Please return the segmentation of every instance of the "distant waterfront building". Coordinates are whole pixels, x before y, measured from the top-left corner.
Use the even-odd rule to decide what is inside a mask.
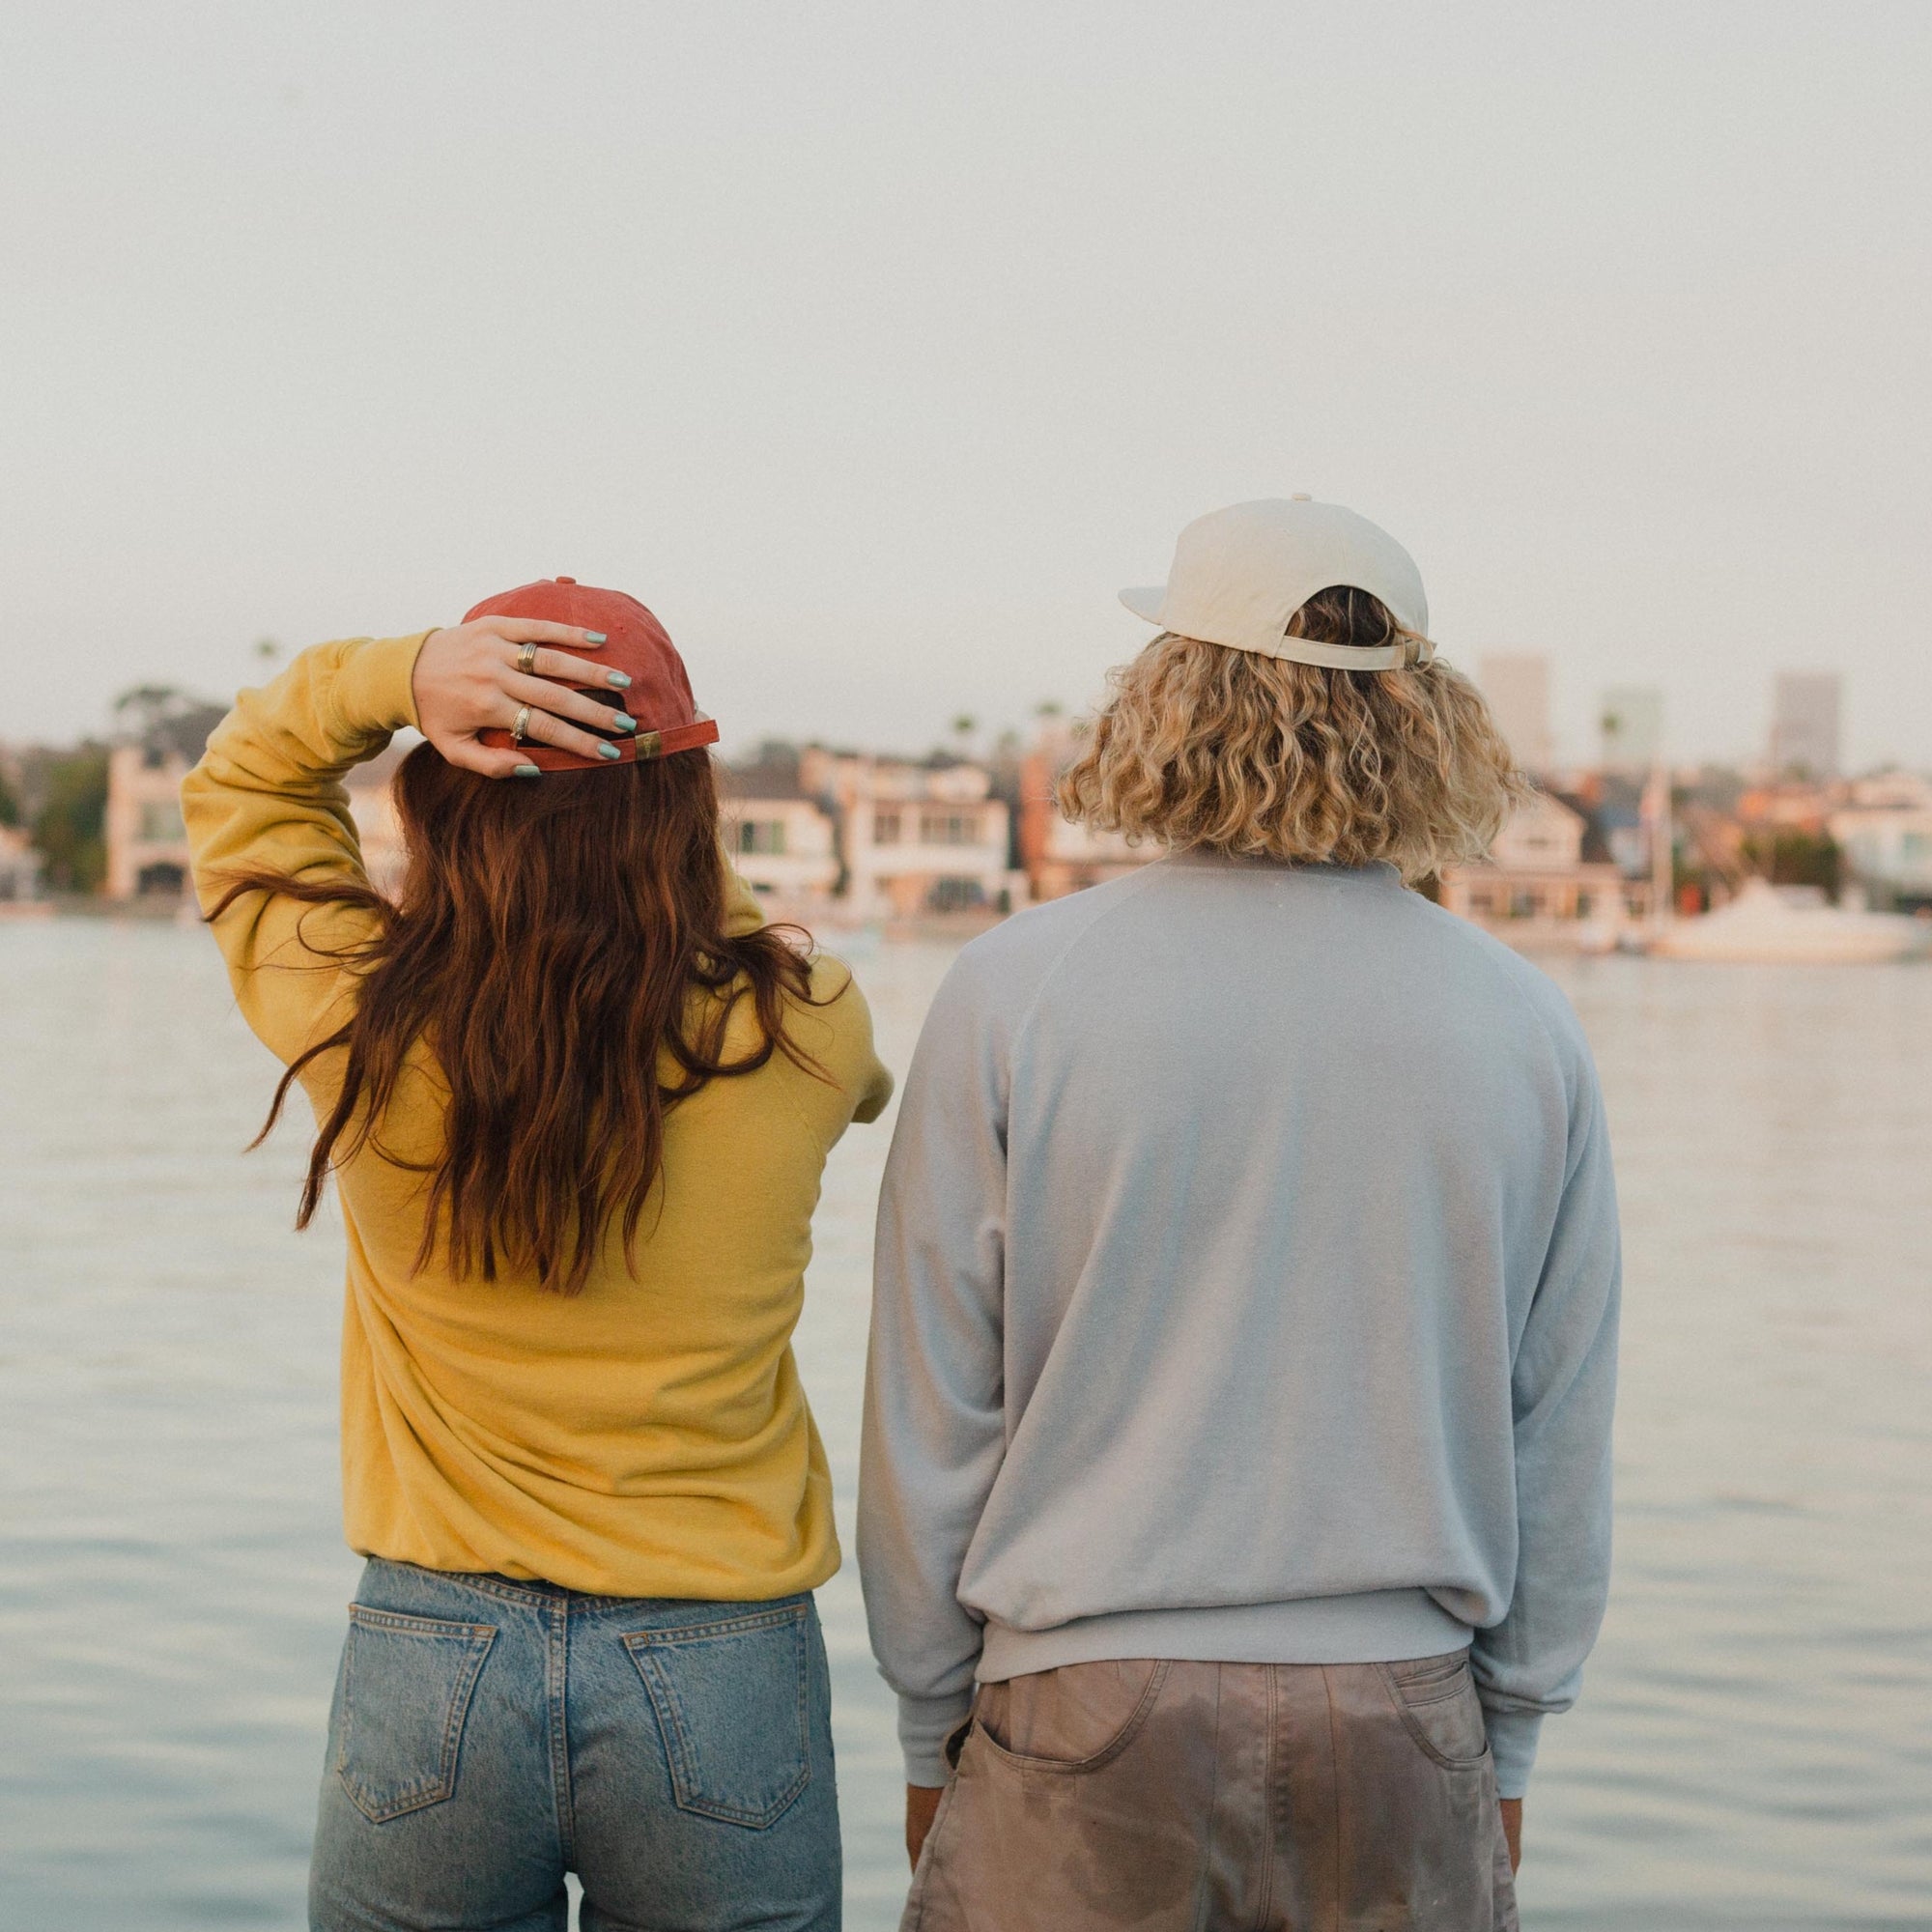
[[[1130,873],[1160,855],[1160,848],[1151,844],[1133,845],[1120,833],[1098,831],[1064,818],[1055,803],[1054,788],[1059,777],[1072,759],[1076,747],[1073,735],[1063,723],[1051,723],[1020,761],[1019,854],[1035,901],[1059,897]]]
[[[139,742],[118,744],[110,751],[105,826],[106,858],[105,896],[116,901],[182,895],[189,881],[189,856],[180,801],[181,783],[200,754],[212,720],[222,716],[217,707],[153,729]],[[393,747],[376,758],[353,768],[346,780],[350,810],[370,879],[379,891],[391,892],[399,882],[403,866],[402,837],[390,788],[405,753]]]
[[[836,891],[839,870],[833,815],[801,788],[797,755],[786,758],[762,758],[754,763],[719,769],[725,847],[737,871],[759,896],[771,899],[775,911],[809,913],[821,909]]]
[[[1791,832],[1816,836],[1827,833],[1829,816],[1838,800],[1838,787],[1794,780],[1747,788],[1740,794],[1735,807],[1738,822],[1748,832]]]
[[[1775,680],[1770,761],[1774,775],[1796,773],[1822,782],[1838,777],[1841,766],[1841,718],[1842,677],[1836,672],[1780,672]]]
[[[200,703],[169,688],[143,687],[116,701],[116,716],[127,735],[110,751],[104,830],[106,853],[105,896],[123,902],[147,895],[179,895],[188,880],[189,859],[179,796],[182,780],[201,755],[209,735],[224,715],[223,706]]]
[[[1550,719],[1550,663],[1543,654],[1486,654],[1478,660],[1477,679],[1495,720],[1521,768],[1533,774],[1547,773],[1555,762]]]
[[[43,863],[26,831],[0,825],[0,904],[18,905],[38,898]]]
[[[106,865],[105,895],[112,900],[127,901],[145,895],[179,895],[188,878],[189,855],[178,794],[192,761],[171,747],[152,743],[116,745],[110,752],[105,824]]]
[[[1440,878],[1440,903],[1448,910],[1519,939],[1539,928],[1556,940],[1585,923],[1614,923],[1643,907],[1646,888],[1632,885],[1606,855],[1590,850],[1590,822],[1584,812],[1549,792],[1539,790],[1513,815],[1496,839],[1489,862],[1446,867]]]
[[[1932,907],[1932,783],[1910,774],[1889,774],[1853,783],[1848,802],[1829,816],[1829,832],[1843,852],[1856,878],[1873,900],[1889,908],[1910,910]]]
[[[1626,774],[1645,773],[1662,754],[1664,696],[1657,688],[1625,686],[1608,689],[1603,694],[1599,721],[1602,764],[1606,770]]]
[[[1010,815],[1007,803],[991,795],[991,776],[983,766],[941,753],[919,761],[810,746],[800,754],[799,782],[805,794],[830,807],[836,821],[844,898],[866,917],[909,918],[927,913],[1009,909],[1025,896],[1025,879],[1009,866]]]

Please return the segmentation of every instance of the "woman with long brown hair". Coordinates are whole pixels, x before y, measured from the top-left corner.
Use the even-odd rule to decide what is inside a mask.
[[[449,630],[316,646],[264,691],[244,693],[183,789],[200,895],[249,1024],[287,1066],[270,1119],[299,1085],[319,1122],[298,1217],[305,1226],[333,1177],[349,1243],[343,1358],[343,1458],[347,1540],[370,1559],[351,1613],[332,1713],[310,1888],[314,1927],[564,1927],[566,1871],[581,1877],[587,1928],[837,1925],[839,1863],[825,1655],[810,1593],[838,1564],[827,1464],[790,1353],[824,1156],[850,1121],[875,1119],[891,1091],[850,974],[769,929],[723,857],[707,720],[664,628],[634,599],[554,579],[490,600]],[[407,863],[393,900],[366,875],[341,780],[407,724],[424,732],[394,781]]]

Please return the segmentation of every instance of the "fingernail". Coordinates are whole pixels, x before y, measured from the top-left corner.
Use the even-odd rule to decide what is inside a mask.
[[[608,641],[607,634],[591,631],[584,634],[585,641],[590,644],[602,644]]]
[[[535,779],[541,776],[540,767],[530,763],[524,763],[515,767],[513,775],[519,778],[529,779]]]
[[[598,756],[608,760],[617,760],[623,755],[620,748],[608,742],[598,744]]]
[[[637,722],[622,712],[613,712],[611,719],[612,727],[622,732],[634,732],[637,728]]]
[[[607,683],[611,687],[618,689],[628,689],[632,683],[631,677],[619,670],[612,670],[608,673]]]

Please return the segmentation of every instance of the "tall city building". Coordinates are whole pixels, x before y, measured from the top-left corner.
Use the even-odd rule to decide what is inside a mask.
[[[1775,679],[1770,758],[1775,775],[1797,771],[1814,780],[1830,780],[1839,775],[1842,678],[1835,672],[1779,672]]]
[[[1478,662],[1477,678],[1496,723],[1523,770],[1533,773],[1548,773],[1554,759],[1550,722],[1550,669],[1548,657],[1539,654],[1485,654]]]
[[[1617,687],[1605,691],[1600,709],[1601,761],[1606,769],[1630,773],[1647,772],[1662,753],[1663,695],[1654,687]]]

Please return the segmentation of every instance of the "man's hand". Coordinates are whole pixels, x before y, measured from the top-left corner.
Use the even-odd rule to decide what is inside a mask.
[[[1520,1868],[1521,1851],[1522,1799],[1503,1799],[1498,1802],[1513,1874]]]
[[[908,1785],[906,1796],[906,1846],[912,1865],[916,1868],[923,1845],[931,1830],[944,1792],[943,1788],[931,1788]]]

